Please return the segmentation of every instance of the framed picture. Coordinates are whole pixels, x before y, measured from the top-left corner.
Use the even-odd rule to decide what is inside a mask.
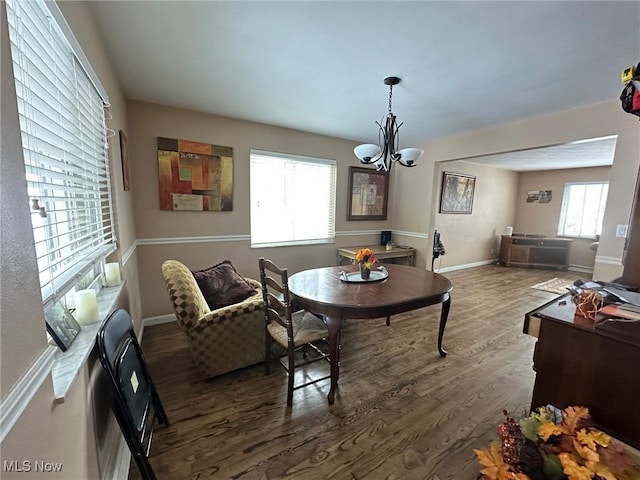
[[[81,330],[80,326],[61,302],[55,302],[52,307],[45,312],[46,330],[58,346],[63,352],[67,350]]]
[[[348,211],[347,220],[387,220],[387,213],[389,182],[389,176],[384,172],[379,172],[372,169],[357,167],[349,167],[349,182]]]
[[[443,172],[443,178],[441,192],[440,208],[439,212],[445,214],[457,213],[464,214],[471,214],[472,210],[476,177],[474,176],[447,172]]]
[[[125,191],[130,191],[130,179],[129,166],[128,151],[127,138],[125,132],[119,129],[119,134],[121,154],[121,158],[123,179],[123,187]]]

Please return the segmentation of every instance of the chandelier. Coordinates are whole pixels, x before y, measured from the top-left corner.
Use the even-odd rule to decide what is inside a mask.
[[[398,84],[402,80],[398,77],[391,77],[384,78],[384,84],[389,86],[389,95],[388,112],[386,116],[383,120],[384,126],[380,122],[376,122],[379,128],[378,136],[379,134],[378,145],[372,144],[363,144],[354,148],[354,153],[360,160],[364,164],[372,164],[376,166],[377,171],[382,171],[389,172],[394,162],[398,162],[405,167],[412,167],[416,165],[416,161],[424,154],[423,150],[416,148],[406,148],[398,151],[399,141],[398,131],[403,124],[396,124],[396,117],[392,112],[392,92],[393,86]]]

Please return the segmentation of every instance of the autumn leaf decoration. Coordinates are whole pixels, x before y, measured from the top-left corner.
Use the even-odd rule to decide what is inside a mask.
[[[494,480],[529,480],[529,477],[523,474],[513,472],[510,465],[504,462],[502,455],[500,442],[494,440],[487,449],[479,450],[474,450],[478,458],[479,463],[484,467],[481,471],[487,478]]]
[[[483,480],[579,480],[640,480],[640,469],[632,460],[623,446],[608,435],[593,427],[588,408],[579,406],[572,406],[562,410],[562,419],[556,422],[556,416],[551,408],[540,408],[516,423],[505,411],[506,420],[498,426],[497,431],[501,441],[494,441],[487,448],[474,450],[480,465]]]

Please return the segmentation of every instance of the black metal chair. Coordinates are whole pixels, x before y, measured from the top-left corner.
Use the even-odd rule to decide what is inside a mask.
[[[124,309],[118,309],[109,316],[97,333],[97,344],[100,362],[113,391],[112,409],[141,475],[144,480],[157,480],[148,459],[155,420],[167,427],[169,423],[165,411],[149,373],[133,328],[131,317]]]

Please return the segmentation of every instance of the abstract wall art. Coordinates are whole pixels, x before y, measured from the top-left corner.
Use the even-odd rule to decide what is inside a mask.
[[[157,137],[157,145],[159,173],[160,210],[205,211],[232,211],[233,187],[233,148],[191,141]]]

